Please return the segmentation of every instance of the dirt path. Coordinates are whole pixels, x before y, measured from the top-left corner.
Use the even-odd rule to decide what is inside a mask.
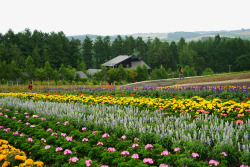
[[[189,86],[208,85],[243,85],[250,86],[250,78],[244,79],[235,78],[237,79],[231,79],[219,81],[211,79],[211,81],[208,79],[205,80],[199,76],[195,76],[197,77],[185,77],[185,80],[183,80],[179,81],[179,78],[164,79],[158,80],[154,80],[138,82],[121,86],[122,87],[130,88],[133,87],[145,87],[149,86],[153,87],[168,86]],[[221,79],[220,77],[219,79]],[[224,79],[226,79],[225,77]]]

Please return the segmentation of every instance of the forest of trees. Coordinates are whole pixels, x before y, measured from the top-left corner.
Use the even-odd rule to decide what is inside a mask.
[[[146,42],[140,37],[134,38],[131,36],[126,36],[123,39],[119,34],[112,43],[109,36],[104,37],[98,36],[94,41],[87,37],[82,41],[74,39],[69,40],[63,32],[53,33],[45,33],[35,30],[32,32],[27,28],[23,32],[15,33],[11,30],[4,34],[0,34],[0,80],[15,80],[21,72],[27,72],[28,78],[32,79],[32,72],[39,71],[43,74],[41,78],[49,78],[54,73],[59,74],[60,68],[64,67],[69,71],[73,69],[81,71],[91,68],[101,68],[100,65],[111,59],[120,55],[129,55],[142,57],[143,61],[150,66],[152,70],[163,68],[169,71],[176,71],[179,66],[188,67],[193,70],[195,74],[200,75],[205,69],[210,68],[214,73],[228,72],[228,65],[232,65],[231,70],[236,71],[250,70],[250,41],[239,38],[231,38],[229,39],[221,38],[218,34],[214,39],[210,38],[204,41],[196,41],[186,42],[184,38],[180,38],[178,42],[172,41],[173,42],[162,41],[157,38],[151,40],[150,36]],[[47,71],[49,68],[50,72]]]

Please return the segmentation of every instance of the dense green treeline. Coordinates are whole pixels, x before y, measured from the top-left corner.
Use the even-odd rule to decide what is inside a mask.
[[[45,62],[49,62],[52,69],[58,71],[62,64],[83,71],[89,68],[100,68],[101,64],[119,55],[130,55],[142,57],[143,60],[153,69],[162,67],[171,71],[176,71],[180,65],[184,67],[187,66],[194,69],[195,73],[199,75],[207,68],[211,68],[215,73],[228,72],[229,66],[227,65],[232,65],[230,70],[235,71],[250,70],[249,64],[250,62],[250,41],[239,38],[230,38],[232,39],[221,38],[218,34],[214,39],[210,38],[205,41],[196,41],[186,42],[184,38],[182,38],[177,42],[174,41],[170,42],[165,41],[163,42],[157,38],[153,39],[149,38],[146,42],[140,37],[135,38],[131,36],[126,36],[123,38],[118,35],[112,43],[109,36],[104,37],[98,36],[94,41],[87,37],[82,42],[78,40],[74,39],[69,40],[63,32],[53,33],[44,33],[36,30],[32,32],[28,28],[23,31],[15,34],[11,29],[5,34],[0,34],[0,63],[2,67],[6,64],[8,65],[12,64],[22,71],[26,71],[26,67],[25,63],[29,56],[33,58],[35,68],[42,68],[45,66]]]

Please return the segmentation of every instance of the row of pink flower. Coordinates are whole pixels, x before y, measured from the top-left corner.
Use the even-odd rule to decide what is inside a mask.
[[[153,164],[153,160],[150,158],[144,158],[143,161],[143,163]],[[215,166],[219,165],[219,162],[214,160],[210,160],[209,163],[211,165],[215,165]],[[69,163],[78,161],[79,159],[76,157],[74,157],[69,159]],[[65,149],[64,151],[64,155],[72,154],[72,151],[68,149]],[[129,155],[129,151],[125,151],[127,150],[121,152],[122,157],[123,156],[125,156]],[[167,155],[171,154],[169,151],[165,150],[160,154],[163,155]],[[134,153],[131,158],[135,159],[139,159],[139,155],[135,153]],[[154,145],[148,144],[145,146],[145,150],[152,148],[154,147],[152,146]],[[107,151],[112,152],[116,151],[114,147],[109,147],[107,150]],[[90,160],[86,160],[85,162],[86,166],[90,166],[92,161]],[[101,136],[104,138],[110,137],[110,135],[106,133]],[[199,154],[197,153],[192,153],[192,155],[195,159],[195,157],[199,157]],[[71,137],[67,136],[66,139],[67,141],[71,141],[74,139]],[[58,152],[58,151],[62,151],[64,150],[60,147],[57,147],[55,151]],[[88,139],[83,137],[82,142],[88,142]],[[139,146],[139,145],[135,143],[136,144],[132,144],[133,149],[134,148]],[[160,164],[160,167],[164,167],[169,166],[166,164]],[[32,142],[33,142],[33,139],[31,138],[27,138],[27,141]],[[47,145],[46,144],[45,149],[49,149],[51,148],[50,145]],[[97,146],[103,145],[103,143],[98,141]],[[38,115],[34,115],[31,117],[35,118],[39,118],[39,116]],[[64,133],[60,133],[62,134],[60,135],[64,137],[68,134]],[[179,148],[175,148],[174,151],[177,152],[181,149]],[[70,122],[66,121],[65,120],[64,125],[68,125],[69,123]],[[13,131],[13,135],[18,135],[18,131],[14,132]],[[10,131],[10,128],[5,128],[4,131]],[[225,156],[227,156],[228,155],[224,152],[220,153]],[[121,139],[125,140],[126,138],[126,136],[122,136]],[[45,131],[54,131],[50,128],[49,128]],[[46,143],[46,140],[43,138],[40,140]],[[91,134],[99,134],[97,133],[99,132],[95,131]],[[237,120],[239,124],[240,124],[244,123],[239,121],[241,120]],[[84,131],[87,129],[84,127],[83,126],[82,131]],[[138,138],[134,138],[135,141],[139,141],[139,139]],[[28,119],[28,114],[27,112],[23,114],[25,114]],[[249,166],[242,165],[239,167],[247,167]],[[29,125],[30,125],[29,121],[24,124]],[[41,118],[41,120],[45,121],[46,120],[45,118]],[[21,133],[20,136],[25,136],[25,134]],[[55,133],[52,133],[52,135],[57,135],[56,131]],[[102,167],[106,167],[108,165],[102,165]],[[15,111],[15,114],[18,114],[18,111]],[[35,127],[35,125],[31,125],[30,127]],[[1,126],[0,125],[0,129],[5,127]],[[9,111],[9,109],[5,109],[5,111]],[[1,116],[4,114],[0,113],[0,117]],[[6,118],[8,118],[8,115],[5,115]],[[60,122],[57,122],[57,124],[60,124]],[[12,118],[15,119],[15,117]],[[21,122],[21,120],[18,121]],[[1,111],[1,107],[0,109]]]

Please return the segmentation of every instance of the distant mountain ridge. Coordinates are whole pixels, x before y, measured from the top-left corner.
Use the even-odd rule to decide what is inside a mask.
[[[231,38],[235,38],[238,37],[242,39],[246,39],[250,40],[250,29],[242,29],[240,30],[234,30],[226,31],[228,30],[212,31],[202,31],[188,32],[182,31],[166,33],[138,33],[134,34],[120,35],[123,38],[125,38],[125,36],[133,36],[134,38],[141,37],[146,41],[150,38],[151,39],[158,38],[162,41],[178,41],[182,36],[186,41],[190,41],[205,40],[209,38],[209,37],[213,38],[214,36],[219,35],[223,37]],[[87,35],[66,36],[70,39],[74,38],[75,39],[79,39],[82,43],[86,37],[87,36],[93,40],[94,41],[99,35],[100,37],[102,35],[85,34]],[[111,37],[110,35],[111,42],[119,35],[113,35]],[[102,37],[106,37],[104,36],[102,36]]]

